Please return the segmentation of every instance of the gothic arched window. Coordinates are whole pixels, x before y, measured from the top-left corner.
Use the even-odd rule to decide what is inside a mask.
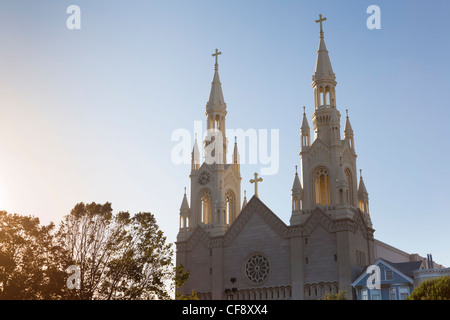
[[[228,224],[232,224],[235,218],[235,200],[234,193],[230,190],[228,190],[225,195],[226,205],[226,212],[225,219],[226,219],[225,223]]]
[[[211,195],[209,190],[205,189],[200,194],[200,216],[201,220],[204,224],[208,224],[212,223],[212,216],[211,212],[212,208],[211,201]]]
[[[351,205],[354,205],[353,185],[353,180],[351,171],[348,168],[347,170],[346,168],[345,173],[347,180],[348,186],[347,203]]]
[[[323,167],[319,167],[314,171],[313,175],[315,195],[314,199],[316,204],[329,205],[331,201],[330,200],[330,186],[329,175],[327,169]]]

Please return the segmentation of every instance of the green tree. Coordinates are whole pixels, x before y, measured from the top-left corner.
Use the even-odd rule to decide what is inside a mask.
[[[175,292],[175,299],[180,300],[198,300],[198,296],[194,290],[192,290],[191,294],[187,295],[181,295],[178,291],[177,289],[184,285],[184,284],[188,279],[190,275],[189,272],[185,272],[184,269],[183,265],[179,264],[181,265],[176,266],[174,270],[174,282],[176,291]]]
[[[23,216],[16,214],[9,214],[4,211],[0,211],[0,299],[18,299],[22,300],[29,299],[59,299],[66,294],[66,289],[62,281],[65,277],[60,257],[65,255],[62,248],[56,245],[53,233],[54,227],[53,223],[46,226],[41,226],[39,219],[31,216]]]
[[[407,300],[450,300],[450,276],[442,276],[444,277],[435,278],[427,280],[423,282],[415,288],[413,292]]]
[[[321,300],[346,300],[345,293],[346,295],[346,291],[340,291],[337,293],[328,293],[321,298]]]
[[[127,212],[120,212],[114,216],[112,212],[111,204],[107,202],[103,205],[95,203],[86,204],[78,203],[61,224],[57,235],[60,245],[70,253],[70,263],[79,266],[81,285],[79,290],[73,289],[71,298],[76,299],[171,299],[170,282],[174,280],[174,270],[172,266],[172,244],[166,242],[166,238],[158,226],[154,215],[148,212],[141,212],[132,216]]]

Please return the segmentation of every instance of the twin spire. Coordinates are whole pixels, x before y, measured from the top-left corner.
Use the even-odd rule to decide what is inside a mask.
[[[215,57],[215,64],[214,71],[215,69],[213,80],[211,84],[211,88],[209,100],[207,103],[207,110],[221,109],[226,110],[226,104],[224,100],[221,84],[218,71],[218,56],[222,54],[222,53],[217,50],[219,49],[216,49],[212,56]]]
[[[317,53],[317,57],[314,76],[313,77],[313,81],[328,80],[335,82],[335,75],[332,68],[331,63],[325,43],[324,39],[324,35],[322,26],[322,22],[327,20],[320,13],[319,19],[314,22],[320,23],[320,37],[319,48]]]

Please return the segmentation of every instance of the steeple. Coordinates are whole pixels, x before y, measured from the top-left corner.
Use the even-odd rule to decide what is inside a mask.
[[[317,54],[316,64],[315,69],[315,73],[313,77],[313,81],[327,80],[335,83],[335,75],[333,71],[332,67],[324,39],[324,34],[322,26],[322,22],[327,20],[322,17],[321,13],[319,16],[319,20],[316,20],[316,23],[320,23],[320,37],[319,46]]]
[[[336,100],[335,87],[337,84],[335,75],[333,71],[327,49],[325,43],[322,22],[327,20],[320,13],[319,20],[314,21],[320,24],[320,31],[319,48],[317,52],[317,56],[314,74],[312,78],[313,81],[312,86],[314,88],[315,104],[315,110],[313,114],[313,130],[316,132],[320,132],[320,139],[329,144],[338,144],[340,139],[340,128],[339,123],[340,119],[340,115],[336,108]],[[332,119],[334,123],[330,123]]]
[[[195,135],[195,139],[192,153],[191,154],[191,171],[198,170],[200,166],[200,153],[197,141],[197,135]]]
[[[358,201],[359,209],[363,212],[367,214],[369,214],[369,200],[368,193],[365,186],[362,175],[362,170],[360,170],[360,180],[358,190]]]
[[[301,147],[302,149],[308,147],[310,147],[310,129],[307,118],[305,110],[305,106],[304,105],[303,110],[304,110],[302,124],[300,132],[301,132]]]
[[[353,130],[351,126],[348,114],[348,108],[346,111],[347,115],[346,118],[346,122],[344,130],[344,137],[349,143],[349,144],[353,151],[355,151],[354,144],[354,137]]]
[[[303,204],[304,196],[303,189],[300,181],[297,169],[297,166],[295,166],[296,170],[293,185],[291,190],[292,202],[292,213],[290,221],[291,225],[295,225],[300,223],[302,215],[302,211],[304,208],[304,202]]]
[[[180,229],[187,228],[189,227],[190,212],[190,208],[188,202],[186,194],[186,189],[185,187],[185,192],[183,198],[182,203],[180,207]]]
[[[222,53],[217,50],[216,48],[216,52],[211,56],[215,57],[215,62],[214,71],[215,69],[213,80],[212,82],[209,100],[207,104],[207,111],[208,113],[208,109],[215,109],[213,110],[221,109],[226,110],[226,104],[224,100],[218,69],[218,56],[222,54]]]
[[[214,162],[221,164],[226,164],[227,144],[227,140],[225,134],[225,117],[227,113],[218,71],[218,56],[223,54],[216,49],[212,56],[215,57],[214,77],[211,86],[210,96],[206,106],[207,126],[208,133],[205,139],[205,154],[208,164]],[[215,140],[215,146],[211,155],[213,159],[209,159],[210,154],[208,152],[207,146],[213,142]]]
[[[245,189],[244,192],[244,198],[242,206],[242,209],[244,209],[244,208],[247,204],[246,191]]]
[[[240,157],[237,144],[237,139],[235,135],[234,151],[233,149],[232,159],[232,163],[234,166],[235,170],[240,171]]]

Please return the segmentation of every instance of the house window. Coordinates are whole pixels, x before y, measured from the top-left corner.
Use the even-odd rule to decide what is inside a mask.
[[[409,287],[400,287],[399,290],[399,294],[400,300],[406,300],[407,297],[408,299],[410,292]]]
[[[393,275],[393,271],[390,269],[386,269],[385,272],[385,279],[388,280],[392,280],[394,279]]]
[[[371,300],[381,300],[381,295],[380,290],[374,289],[372,290],[371,291]]]
[[[396,295],[396,287],[392,287],[390,288],[389,289],[389,299],[392,300],[397,300]]]
[[[361,294],[362,301],[363,300],[368,300],[368,290],[366,289],[362,289]]]

